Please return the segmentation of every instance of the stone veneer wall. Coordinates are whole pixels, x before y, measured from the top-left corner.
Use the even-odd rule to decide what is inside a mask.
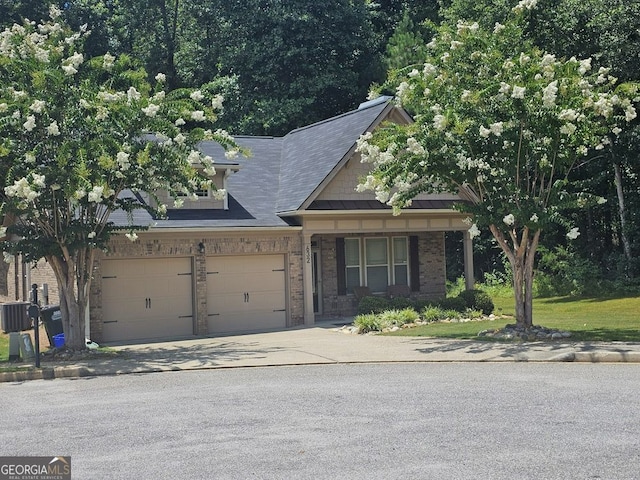
[[[411,293],[414,298],[427,299],[443,298],[446,294],[446,273],[444,232],[424,232],[414,233],[398,232],[381,235],[386,237],[397,236],[409,236],[414,235],[418,236],[420,271],[420,291]],[[354,295],[337,295],[337,267],[335,245],[337,235],[322,235],[320,239],[321,251],[323,316],[350,316],[355,314],[357,310],[357,301]],[[338,235],[351,238],[358,237],[362,238],[375,236],[371,235],[355,234],[353,235]]]
[[[285,267],[288,271],[286,288],[287,298],[288,321],[290,326],[296,326],[304,323],[304,309],[302,270],[302,238],[298,232],[278,236],[269,234],[205,236],[201,233],[197,236],[169,236],[165,234],[155,237],[144,233],[140,234],[138,240],[131,242],[123,237],[115,237],[111,242],[109,252],[97,260],[94,270],[94,279],[92,284],[90,304],[91,332],[92,338],[99,342],[102,334],[101,273],[101,260],[105,258],[135,258],[192,257],[194,268],[194,314],[196,318],[196,335],[208,335],[207,310],[206,257],[213,255],[276,254],[284,254],[286,263]],[[205,246],[205,254],[200,254],[198,246],[201,241]]]

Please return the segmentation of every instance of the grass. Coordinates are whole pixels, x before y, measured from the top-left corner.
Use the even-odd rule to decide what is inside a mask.
[[[585,341],[617,341],[640,342],[640,296],[634,297],[590,298],[558,297],[554,298],[534,299],[533,312],[534,324],[571,332],[572,340]],[[515,323],[511,318],[491,321],[484,321],[461,323],[435,323],[392,333],[388,335],[468,339],[475,338],[481,330],[502,328],[508,323]],[[496,308],[494,313],[513,316],[514,312],[513,297],[503,293],[492,296]]]

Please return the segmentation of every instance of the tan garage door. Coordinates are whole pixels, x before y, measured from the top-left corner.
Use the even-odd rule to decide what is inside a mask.
[[[178,337],[193,334],[192,266],[190,258],[165,258],[161,259],[128,259],[104,260],[102,264],[102,300],[103,322],[103,341],[107,342]]]
[[[208,325],[210,333],[237,332],[286,327],[285,276],[284,255],[248,255],[244,256],[213,256],[207,258],[207,287]]]

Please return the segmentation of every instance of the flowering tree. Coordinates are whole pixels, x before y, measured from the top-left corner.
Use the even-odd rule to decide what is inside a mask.
[[[12,220],[8,228],[1,228],[0,237],[10,236],[2,245],[6,259],[18,253],[29,263],[45,258],[55,273],[60,295],[60,306],[66,345],[75,349],[85,348],[84,318],[87,306],[95,254],[98,249],[106,249],[109,238],[120,229],[109,220],[111,212],[122,210],[130,214],[136,209],[144,208],[156,217],[165,214],[168,206],[159,203],[153,192],[166,189],[173,198],[213,186],[211,178],[215,172],[212,158],[200,154],[194,146],[204,138],[218,140],[230,154],[239,151],[232,138],[223,131],[213,132],[203,129],[221,107],[222,99],[204,90],[178,90],[167,93],[163,90],[164,74],[157,75],[154,87],[146,81],[147,75],[126,56],[116,57],[107,54],[99,58],[85,59],[81,49],[88,31],[73,32],[57,20],[61,12],[52,6],[50,21],[39,24],[27,21],[22,25],[16,24],[0,33],[0,171],[5,186],[0,191],[2,214]],[[131,241],[137,238],[134,230],[142,228],[131,225],[123,230]],[[147,193],[155,202],[144,202],[140,193]]]
[[[509,260],[514,274],[516,324],[525,328],[532,326],[532,294],[534,258],[542,230],[552,221],[567,227],[569,238],[576,238],[580,233],[561,216],[565,207],[580,207],[604,200],[586,192],[571,194],[566,188],[570,172],[588,160],[591,153],[602,149],[620,134],[622,126],[636,117],[637,85],[625,84],[616,86],[616,80],[603,68],[593,73],[590,59],[561,60],[536,48],[524,38],[522,26],[528,10],[535,7],[536,0],[521,0],[504,25],[496,24],[492,32],[481,29],[478,24],[460,21],[456,26],[443,25],[429,46],[429,55],[423,65],[407,68],[388,81],[397,86],[396,101],[416,115],[412,125],[388,125],[362,137],[357,146],[363,161],[372,163],[372,173],[357,186],[359,190],[374,190],[378,199],[392,206],[397,214],[420,192],[461,191],[469,201],[457,206],[471,215],[469,232],[472,237],[488,227]]]

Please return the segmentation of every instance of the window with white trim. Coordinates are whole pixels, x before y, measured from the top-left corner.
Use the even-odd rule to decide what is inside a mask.
[[[410,279],[410,269],[409,240],[407,236],[386,237],[349,238],[344,238],[344,270],[346,293],[353,293],[353,287],[367,286],[372,293],[384,293],[389,285],[409,285]]]
[[[345,247],[345,262],[346,284],[347,292],[353,293],[353,288],[362,285],[361,280],[360,255],[360,239],[356,238],[347,238],[344,243]]]
[[[385,237],[376,237],[374,238],[365,238],[365,261],[366,285],[372,293],[376,293],[385,292],[389,282],[389,268],[388,239]]]
[[[398,285],[409,285],[408,268],[408,246],[407,237],[393,237],[392,241],[393,255],[393,284]]]

